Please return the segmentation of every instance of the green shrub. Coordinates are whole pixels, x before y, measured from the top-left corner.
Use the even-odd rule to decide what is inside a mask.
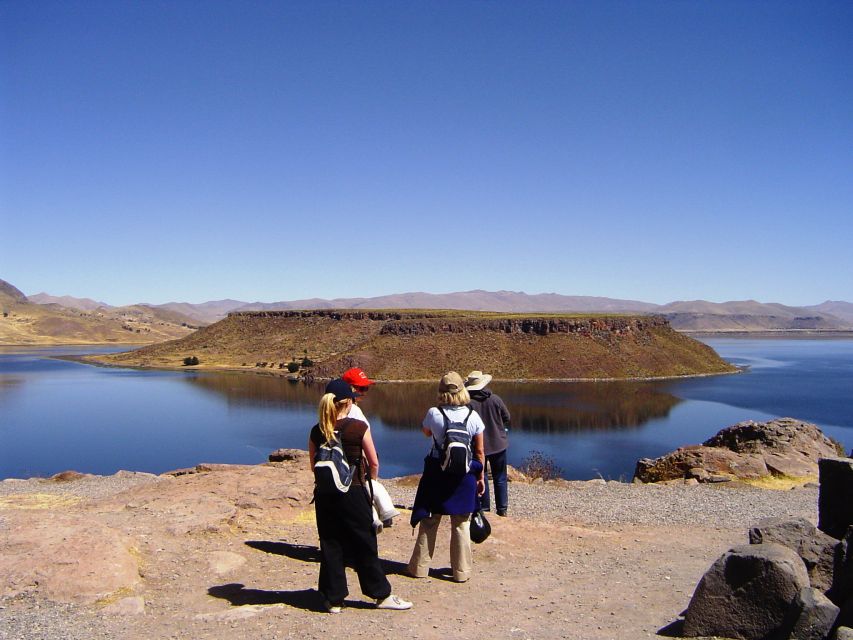
[[[300,367],[299,363],[295,361],[292,361],[287,364],[287,369],[290,373],[294,373],[298,372]]]
[[[531,451],[527,457],[522,460],[519,470],[532,481],[540,478],[544,480],[549,480],[562,477],[563,471],[556,463],[553,458],[539,451]]]
[[[183,365],[186,366],[191,366],[198,365],[200,362],[197,356],[191,356],[189,357],[185,357],[183,360]]]
[[[303,358],[301,362],[301,366],[305,368],[309,368],[313,366],[313,361],[309,358],[307,356]]]

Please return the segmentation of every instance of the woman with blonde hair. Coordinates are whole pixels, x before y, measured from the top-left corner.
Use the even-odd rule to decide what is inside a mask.
[[[312,472],[317,451],[324,444],[335,441],[341,444],[348,461],[356,470],[348,492],[316,492],[314,503],[321,555],[318,590],[324,598],[323,605],[329,613],[340,613],[348,591],[345,569],[346,560],[351,561],[358,575],[360,587],[365,596],[374,599],[378,609],[402,610],[411,608],[412,604],[392,594],[390,585],[379,561],[376,534],[372,525],[372,513],[370,497],[365,490],[368,479],[378,475],[379,461],[370,431],[364,422],[347,417],[355,394],[348,383],[340,379],[330,381],[319,404],[317,424],[311,429],[308,446]]]
[[[458,372],[452,371],[444,375],[439,382],[437,406],[430,408],[422,423],[422,432],[434,442],[424,462],[424,470],[419,484],[411,517],[412,527],[419,526],[417,539],[407,569],[408,575],[418,578],[426,577],[434,553],[438,527],[443,515],[449,515],[451,524],[450,558],[454,582],[466,582],[472,573],[472,557],[470,533],[470,516],[478,507],[477,498],[484,490],[483,466],[484,460],[483,435],[484,425],[479,415],[469,407],[470,397]],[[451,425],[454,431],[467,431],[472,456],[466,473],[449,473],[446,455],[448,432]]]

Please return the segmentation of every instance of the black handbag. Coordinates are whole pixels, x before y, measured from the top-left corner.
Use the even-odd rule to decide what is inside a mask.
[[[479,544],[486,540],[489,536],[491,532],[491,528],[490,524],[486,518],[482,509],[479,509],[471,514],[470,527],[470,537],[473,542]]]

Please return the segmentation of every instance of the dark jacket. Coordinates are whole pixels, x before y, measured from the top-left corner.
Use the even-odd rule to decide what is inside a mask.
[[[487,389],[469,391],[471,399],[470,405],[480,416],[485,426],[484,437],[484,448],[486,456],[507,450],[508,444],[507,430],[510,425],[510,415],[509,411],[501,398]]]
[[[472,513],[480,507],[477,495],[477,477],[483,469],[478,459],[472,459],[469,472],[463,476],[454,476],[441,470],[439,459],[426,456],[424,463],[424,470],[418,486],[410,520],[411,526],[415,527],[421,520],[432,515],[459,515]]]

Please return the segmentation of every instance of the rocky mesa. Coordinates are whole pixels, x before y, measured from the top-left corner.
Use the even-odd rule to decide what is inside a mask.
[[[311,362],[310,374],[320,377],[331,377],[351,366],[364,367],[376,380],[432,380],[448,369],[468,370],[476,368],[490,371],[497,379],[514,380],[647,378],[730,373],[736,370],[706,345],[673,330],[665,318],[652,316],[543,314],[533,315],[433,310],[419,311],[377,310],[308,310],[286,311],[237,312],[182,339],[153,345],[127,353],[98,357],[97,361],[121,366],[180,367],[186,358],[197,357],[200,367],[258,370],[286,373],[288,363]]]

